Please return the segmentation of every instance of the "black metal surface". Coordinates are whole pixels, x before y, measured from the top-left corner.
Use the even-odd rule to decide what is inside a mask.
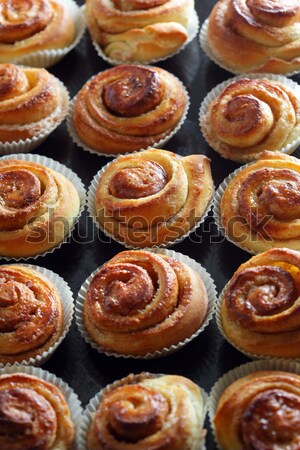
[[[214,319],[203,333],[179,352],[166,357],[148,361],[124,359],[104,356],[92,349],[81,337],[74,322],[66,338],[53,356],[43,367],[61,377],[72,386],[84,405],[105,385],[132,372],[137,373],[144,371],[179,374],[189,377],[208,392],[219,377],[232,368],[249,360],[222,339]],[[216,85],[233,75],[213,64],[201,51],[197,37],[178,55],[158,65],[172,72],[183,81],[191,95],[191,104],[187,120],[176,136],[167,143],[165,148],[182,155],[197,153],[205,154],[211,159],[213,177],[216,186],[239,165],[223,159],[209,148],[201,134],[198,124],[198,111],[203,97]],[[75,298],[81,285],[91,272],[124,248],[113,241],[109,242],[102,233],[98,233],[86,213],[82,216],[71,241],[52,254],[28,262],[46,267],[58,273],[71,285]],[[219,292],[230,278],[236,268],[251,256],[239,249],[219,236],[210,216],[196,233],[171,249],[188,255],[203,265],[213,277]],[[95,173],[111,159],[90,154],[74,145],[68,134],[64,122],[34,153],[45,155],[59,161],[74,170],[88,187]],[[109,67],[96,53],[87,32],[79,45],[58,64],[49,70],[64,82],[73,96],[92,75]],[[201,25],[206,18],[216,1],[203,0],[195,2]],[[207,420],[208,435],[207,440],[207,449],[211,450],[215,448]],[[300,74],[292,78],[300,83]],[[78,4],[82,4],[84,0],[78,0]]]

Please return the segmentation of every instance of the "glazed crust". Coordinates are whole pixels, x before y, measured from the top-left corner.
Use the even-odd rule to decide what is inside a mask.
[[[213,54],[218,60],[232,70],[244,73],[249,72],[288,73],[300,70],[300,8],[298,0],[288,1],[272,2],[265,0],[219,0],[210,14],[208,29],[208,43]]]
[[[131,375],[117,382],[105,389],[98,408],[88,432],[87,440],[88,450],[147,450],[151,447],[157,450],[198,450],[204,437],[203,424],[205,415],[203,398],[200,390],[196,384],[184,377],[174,375],[156,376],[149,374],[141,374],[135,376]]]
[[[166,0],[157,2],[139,1],[130,1],[86,0],[86,16],[89,30],[94,40],[100,45],[107,56],[117,60],[125,62],[136,61],[143,62],[167,56],[177,50],[188,38],[187,29],[194,2],[190,0]]]
[[[299,250],[300,222],[300,200],[299,196],[300,166],[298,158],[277,152],[264,151],[257,162],[244,168],[234,176],[228,185],[221,199],[221,220],[228,237],[247,250],[257,253],[276,247],[287,247],[292,249]]]
[[[42,253],[56,246],[63,241],[79,212],[80,201],[76,188],[66,177],[46,167],[36,163],[22,160],[1,160],[0,165],[0,193],[2,200],[0,211],[0,255],[12,257],[27,257]]]
[[[120,253],[103,266],[94,276],[87,291],[84,306],[84,323],[90,338],[106,351],[135,356],[141,356],[168,348],[183,341],[197,331],[205,319],[208,303],[206,290],[200,277],[192,268],[169,257],[152,253],[147,251],[126,251]]]
[[[289,249],[271,249],[265,252],[253,257],[238,268],[225,290],[222,297],[221,314],[223,329],[229,341],[240,349],[252,354],[277,357],[294,358],[300,358],[300,253]]]
[[[250,79],[244,78],[231,82],[211,103],[206,114],[202,117],[201,124],[206,138],[211,147],[224,157],[239,162],[247,162],[258,158],[263,150],[281,150],[300,137],[300,100],[294,91],[283,83],[266,79]]]
[[[266,449],[283,450],[287,448],[298,448],[300,443],[299,437],[300,385],[300,377],[296,374],[272,370],[254,372],[234,382],[224,391],[219,400],[214,419],[215,430],[220,447],[224,450],[239,450]],[[263,427],[263,422],[268,425]]]
[[[48,129],[52,131],[54,127],[59,125],[66,115],[68,110],[68,94],[67,90],[61,82],[47,71],[43,69],[22,68],[12,64],[0,64],[0,142],[9,142],[23,140],[41,135]]]
[[[135,154],[119,157],[108,167],[100,179],[95,198],[95,206],[98,220],[105,230],[119,240],[134,247],[146,247],[168,243],[186,234],[200,219],[205,211],[213,193],[213,183],[210,168],[210,160],[202,155],[192,155],[182,158],[169,151],[152,149]]]
[[[75,26],[72,17],[65,6],[54,0],[0,0],[0,62],[12,62],[18,58],[38,51],[52,49],[58,49],[66,47],[72,43],[75,37]]]
[[[152,67],[125,65],[116,67],[100,73],[87,82],[77,95],[74,111],[74,123],[80,139],[91,148],[96,151],[112,154],[131,152],[154,145],[171,133],[177,125],[185,112],[187,104],[186,94],[179,80],[170,73],[157,67]]]
[[[21,373],[14,373],[10,374],[5,374],[0,376],[0,409],[2,421],[1,425],[0,446],[2,450],[16,450],[34,448],[41,450],[71,450],[74,439],[74,426],[71,419],[68,403],[59,388],[52,384],[34,376]]]

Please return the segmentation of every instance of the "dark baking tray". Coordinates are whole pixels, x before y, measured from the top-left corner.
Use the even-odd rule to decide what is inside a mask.
[[[183,349],[173,355],[153,360],[136,360],[108,357],[92,349],[81,337],[74,322],[66,338],[56,352],[43,367],[61,377],[72,386],[84,405],[105,385],[130,373],[146,372],[179,374],[189,377],[208,392],[219,377],[232,368],[249,360],[227,343],[220,334],[214,319],[205,331]],[[165,148],[181,155],[196,153],[205,154],[211,159],[213,176],[216,187],[231,172],[239,166],[223,159],[209,148],[201,134],[198,124],[198,113],[201,101],[214,86],[232,76],[229,72],[221,69],[203,54],[197,37],[178,55],[158,65],[172,72],[183,81],[191,95],[191,104],[187,120],[176,136],[167,143]],[[52,254],[28,262],[46,267],[58,273],[71,285],[75,298],[83,281],[99,266],[125,248],[109,240],[93,226],[91,219],[85,213],[81,218],[72,239]],[[200,228],[188,238],[171,248],[193,258],[204,266],[212,276],[219,292],[239,265],[251,256],[225,240],[218,234],[211,215]],[[91,154],[78,148],[70,139],[64,122],[35,152],[52,158],[61,162],[75,171],[88,187],[95,173],[111,159]],[[96,53],[87,32],[79,45],[57,65],[49,70],[66,83],[72,97],[92,75],[109,67]],[[201,25],[208,16],[216,1],[195,1]],[[208,430],[207,449],[211,450],[215,448],[207,420],[206,425]],[[300,75],[292,78],[300,83]],[[83,4],[83,0],[77,0],[78,4]]]

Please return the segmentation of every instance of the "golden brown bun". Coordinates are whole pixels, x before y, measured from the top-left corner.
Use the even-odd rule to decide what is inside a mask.
[[[14,373],[10,374],[5,374],[0,376],[0,407],[1,421],[0,446],[1,450],[17,450],[28,449],[51,450],[70,450],[73,448],[74,434],[74,426],[71,419],[68,403],[59,388],[52,384],[34,376],[21,373]]]
[[[244,162],[257,159],[263,150],[280,150],[300,137],[300,98],[287,86],[283,83],[266,79],[251,79],[243,78],[232,82],[210,103],[207,113],[202,117],[202,126],[207,140],[211,147],[224,157],[235,161]]]
[[[221,218],[222,224],[228,237],[244,248],[257,253],[276,247],[286,247],[300,251],[300,162],[297,158],[277,152],[264,151],[257,162],[246,167],[235,175],[227,187],[221,200]]]
[[[42,253],[58,245],[68,233],[79,212],[80,201],[76,188],[66,177],[46,167],[36,163],[23,160],[12,160],[0,160],[0,194],[1,198],[0,213],[0,255],[10,257],[27,257]]]
[[[68,93],[65,87],[54,76],[44,69],[22,68],[12,64],[0,64],[0,142],[9,142],[22,140],[43,134],[48,129],[52,129],[59,124],[63,120],[67,113],[68,107]]]
[[[289,249],[271,249],[265,252],[253,257],[238,268],[226,289],[222,300],[221,313],[221,318],[223,329],[230,342],[248,353],[277,357],[294,358],[300,358],[300,253]]]
[[[128,1],[86,0],[86,16],[89,30],[93,38],[97,42],[108,57],[125,62],[135,61],[144,62],[167,56],[181,47],[188,37],[187,30],[194,4],[193,0],[171,0],[149,1],[145,0],[135,1]]]
[[[210,168],[210,160],[202,155],[192,155],[182,158],[171,152],[159,149],[152,149],[142,152],[120,157],[107,167],[99,182],[95,199],[95,207],[99,222],[106,231],[122,242],[135,247],[146,247],[164,244],[171,242],[184,235],[199,221],[205,211],[213,193],[213,183]]]
[[[123,450],[128,447],[132,450],[148,450],[152,448],[156,450],[198,450],[201,446],[204,434],[203,425],[205,413],[203,397],[197,385],[185,377],[173,375],[156,376],[149,374],[142,374],[134,376],[132,375],[117,382],[105,389],[98,408],[87,434],[87,450]]]
[[[220,398],[214,419],[215,430],[220,447],[224,450],[251,450],[256,449],[285,450],[289,448],[297,449],[300,444],[299,428],[300,424],[299,418],[300,414],[300,376],[292,373],[271,370],[269,371],[257,371],[234,382],[224,391]]]
[[[64,318],[62,300],[58,291],[52,283],[44,276],[35,270],[25,266],[15,265],[0,266],[0,363],[4,364],[18,362],[41,355],[51,347],[59,338],[63,332]]]
[[[78,134],[82,141],[94,150],[111,154],[130,152],[154,145],[171,133],[176,127],[185,112],[187,104],[186,95],[182,86],[178,79],[170,73],[158,67],[152,67],[128,65],[121,65],[98,74],[85,84],[78,94],[74,109],[74,123]]]
[[[279,1],[259,0],[219,0],[210,14],[208,29],[208,43],[213,54],[220,62],[233,71],[246,72],[258,72],[287,73],[300,70],[300,6],[298,0],[283,0]]]
[[[0,0],[0,62],[11,62],[20,57],[39,51],[49,49],[58,49],[66,47],[72,43],[75,37],[75,26],[72,18],[66,7],[58,1],[50,0]]]
[[[206,290],[200,277],[192,268],[169,257],[145,251],[137,251],[133,250],[119,253],[101,268],[94,276],[87,290],[84,306],[84,323],[90,338],[106,351],[120,353],[124,355],[142,356],[162,350],[183,341],[197,331],[205,319],[208,303]]]

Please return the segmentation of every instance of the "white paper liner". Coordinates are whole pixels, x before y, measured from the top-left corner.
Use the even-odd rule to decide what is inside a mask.
[[[268,370],[275,370],[289,372],[297,374],[300,374],[300,364],[295,362],[278,359],[271,359],[269,360],[263,360],[250,362],[240,366],[224,374],[214,385],[209,395],[208,413],[213,434],[218,449],[222,450],[218,443],[215,432],[213,422],[219,399],[226,388],[237,380],[250,374],[255,371]]]
[[[187,256],[173,250],[161,249],[150,249],[148,248],[143,250],[168,256],[178,261],[186,264],[196,271],[200,276],[206,289],[208,300],[208,309],[203,323],[197,331],[183,341],[162,350],[158,350],[153,353],[148,353],[143,356],[124,355],[119,353],[107,352],[91,339],[88,334],[84,325],[83,316],[83,309],[87,290],[90,283],[95,274],[99,271],[99,267],[88,277],[79,290],[75,308],[75,315],[77,326],[84,340],[100,353],[104,353],[108,356],[139,359],[152,359],[165,356],[173,353],[181,349],[199,335],[208,325],[214,314],[217,293],[215,284],[210,274],[197,262]]]
[[[78,446],[79,431],[82,419],[82,415],[83,409],[80,401],[77,395],[69,385],[64,381],[60,378],[53,374],[43,369],[31,366],[28,366],[16,364],[10,367],[6,366],[6,367],[0,370],[0,375],[16,373],[22,373],[30,375],[35,376],[45,381],[53,384],[60,389],[60,390],[64,395],[67,402],[69,406],[71,417],[74,425],[75,433],[75,441],[72,450],[77,450]]]
[[[68,241],[71,236],[78,221],[85,207],[86,201],[86,192],[83,184],[80,178],[70,169],[64,165],[56,161],[51,158],[46,157],[42,155],[34,154],[24,154],[13,154],[4,156],[0,158],[0,159],[5,160],[14,159],[28,161],[36,163],[47,167],[59,173],[67,178],[75,187],[78,193],[80,201],[80,206],[78,214],[69,230],[69,233],[65,236],[64,240],[54,247],[42,253],[33,256],[23,257],[12,257],[0,256],[0,260],[11,261],[25,261],[29,259],[35,259],[41,256],[45,256],[47,254],[52,253],[57,249],[61,248],[62,245]]]
[[[62,123],[66,116],[68,112],[69,105],[70,99],[69,93],[67,88],[60,80],[56,78],[64,92],[65,99],[65,104],[63,103],[57,107],[53,113],[49,116],[37,122],[36,122],[44,131],[40,134],[36,136],[22,140],[10,142],[0,142],[0,155],[6,155],[20,153],[25,153],[33,150],[43,143],[48,136]],[[19,131],[20,130],[28,128],[28,124],[18,126]],[[8,125],[2,125],[0,127],[8,129],[11,127]],[[17,125],[12,125],[11,128],[14,129]]]
[[[279,82],[285,85],[293,91],[296,97],[300,100],[300,85],[292,80],[282,75],[279,75],[267,73],[249,73],[237,76],[229,79],[218,85],[209,92],[204,99],[201,104],[199,112],[199,122],[202,134],[209,146],[211,146],[210,142],[205,129],[204,119],[208,111],[210,105],[224,90],[228,86],[232,83],[240,79],[246,78],[253,79],[266,79]],[[284,147],[276,149],[285,154],[290,154],[294,152],[300,144],[300,133],[299,136],[290,143]],[[257,158],[249,157],[248,161],[253,161],[259,157],[259,153],[257,153]],[[245,148],[245,159],[243,162],[246,162],[247,148]],[[240,160],[237,158],[232,160],[237,162]],[[223,157],[218,151],[213,149]],[[269,150],[267,147],[265,150]]]
[[[57,289],[60,294],[62,300],[64,315],[64,322],[63,331],[61,335],[58,339],[49,349],[34,357],[32,357],[19,363],[23,365],[32,365],[39,366],[45,363],[52,355],[61,343],[65,338],[70,328],[73,316],[74,308],[74,301],[72,292],[68,284],[64,279],[54,272],[46,268],[34,265],[26,264],[18,264],[22,267],[27,267],[37,271],[49,279],[49,280]],[[4,367],[4,366],[8,367],[13,365],[13,363],[4,364],[0,362],[0,369]],[[12,264],[15,266],[16,264]]]
[[[187,90],[183,83],[173,74],[172,74],[177,80],[180,83],[185,94],[186,102],[186,106],[184,111],[180,120],[176,126],[169,134],[152,145],[141,149],[130,152],[122,153],[107,153],[98,151],[90,147],[82,141],[77,132],[74,121],[74,109],[77,97],[77,94],[71,101],[69,107],[69,111],[66,118],[66,122],[68,131],[74,143],[82,149],[92,154],[96,154],[100,156],[110,157],[114,158],[123,155],[125,155],[152,148],[160,148],[164,146],[179,130],[182,126],[186,119],[190,105],[190,98]],[[96,75],[93,75],[85,84],[91,81]]]
[[[87,209],[93,221],[97,228],[101,230],[106,236],[114,240],[128,249],[137,249],[137,247],[132,246],[120,240],[108,232],[97,219],[97,214],[95,206],[95,197],[100,179],[102,175],[106,170],[114,161],[114,160],[102,167],[94,177],[89,187],[87,197]],[[181,236],[174,240],[170,240],[169,242],[158,245],[154,245],[150,248],[167,248],[181,242],[185,239],[197,229],[204,222],[208,215],[213,205],[214,199],[214,191],[212,197],[208,203],[199,221],[185,234]],[[126,155],[120,155],[121,157]]]
[[[69,14],[73,17],[75,24],[75,38],[73,42],[68,46],[63,48],[57,49],[52,49],[40,50],[17,58],[10,62],[17,64],[21,64],[33,67],[43,67],[45,68],[50,67],[57,63],[64,57],[74,48],[76,47],[83,36],[85,29],[84,7],[80,7],[72,0],[60,0],[59,3],[62,4],[69,10]]]
[[[86,440],[86,436],[94,415],[96,412],[102,399],[104,392],[108,389],[119,386],[123,379],[121,379],[109,385],[102,389],[92,398],[91,398],[84,411],[82,417],[80,429],[78,435],[78,450],[87,450]],[[202,427],[203,429],[208,407],[208,396],[204,389],[199,387],[204,402],[204,406]],[[205,443],[205,436],[203,440],[198,450],[206,450]],[[164,374],[149,374],[157,377],[164,376]],[[137,374],[136,378],[139,376]]]
[[[98,43],[91,37],[93,45],[95,49],[99,56],[103,59],[109,64],[113,66],[124,64],[155,64],[159,62],[164,61],[176,55],[182,51],[197,35],[199,31],[199,19],[197,13],[195,9],[193,9],[190,22],[187,28],[188,39],[184,42],[182,46],[178,48],[175,52],[173,52],[168,55],[158,58],[145,61],[121,61],[113,59],[107,56],[103,51]]]
[[[201,27],[199,35],[199,39],[200,45],[203,51],[208,57],[210,59],[216,64],[223,69],[228,71],[236,75],[243,74],[245,75],[247,72],[240,71],[235,69],[233,69],[227,66],[222,62],[218,60],[216,56],[213,53],[209,45],[207,36],[208,34],[208,30],[209,18],[207,18],[203,23]],[[294,71],[289,72],[282,74],[288,77],[295,75],[299,73],[299,69]]]

